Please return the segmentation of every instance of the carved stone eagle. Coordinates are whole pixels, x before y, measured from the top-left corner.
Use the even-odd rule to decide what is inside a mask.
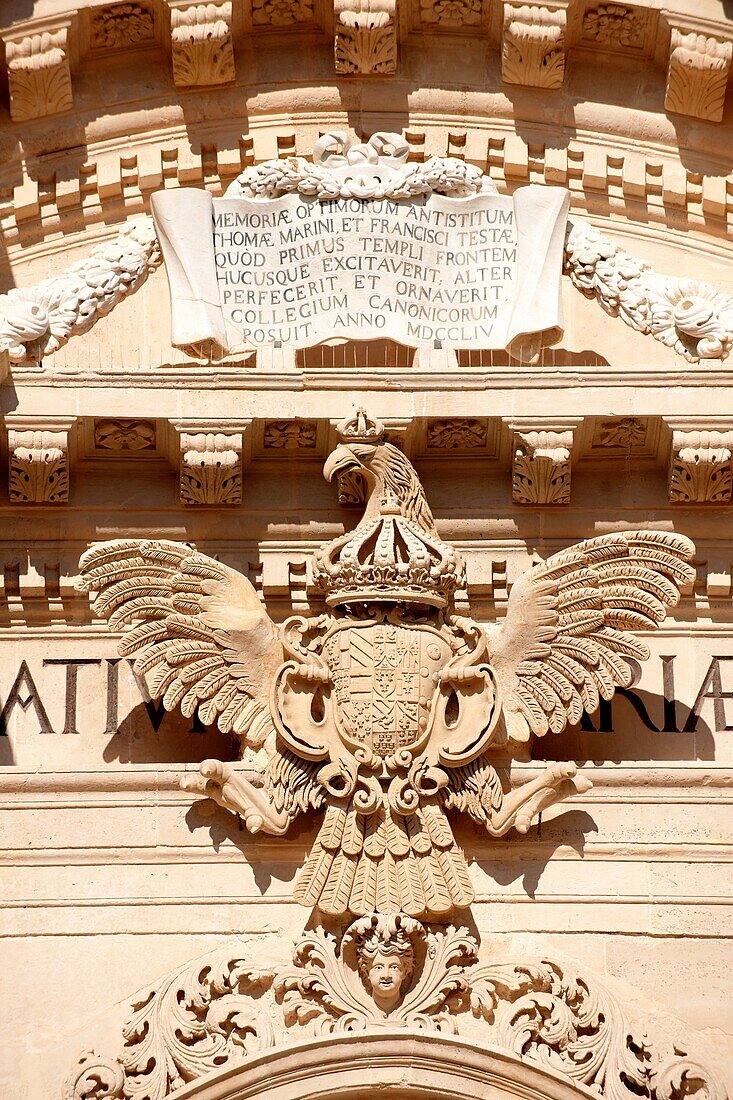
[[[514,790],[505,790],[491,761],[492,750],[565,728],[631,681],[631,662],[647,659],[647,646],[631,632],[656,628],[679,597],[679,586],[693,581],[693,543],[678,534],[647,530],[604,535],[552,556],[514,583],[503,623],[485,628],[453,611],[454,592],[464,584],[464,565],[456,550],[441,540],[415,470],[405,456],[384,438],[383,426],[360,412],[340,425],[341,443],[325,462],[325,477],[357,471],[368,483],[369,497],[358,527],[316,551],[312,573],[328,610],[315,617],[291,616],[280,628],[271,621],[250,583],[236,571],[180,544],[162,540],[117,540],[92,548],[81,557],[81,588],[97,593],[93,609],[125,634],[119,649],[147,679],[153,698],[237,736],[245,749],[262,749],[268,761],[256,786],[239,766],[210,760],[182,783],[241,815],[247,829],[282,835],[301,812],[322,812],[321,829],[294,888],[297,901],[334,915],[400,910],[417,917],[440,917],[474,900],[465,859],[454,838],[447,811],[464,812],[497,838],[513,827],[525,833],[539,810],[591,786],[572,763],[551,764],[540,777]]]

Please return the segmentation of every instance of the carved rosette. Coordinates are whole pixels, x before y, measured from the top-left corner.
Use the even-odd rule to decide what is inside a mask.
[[[487,425],[480,420],[463,418],[450,418],[431,421],[428,425],[426,442],[429,450],[447,450],[468,451],[482,448],[486,446],[487,438]]]
[[[312,449],[316,447],[317,425],[311,422],[296,420],[269,421],[264,427],[263,447],[268,450],[293,450]]]
[[[313,19],[314,12],[311,0],[252,0],[252,20],[255,25],[287,26],[293,24],[307,22]]]
[[[692,1056],[661,1027],[632,1018],[620,1001],[590,973],[562,961],[533,959],[509,960],[481,959],[476,937],[463,927],[431,928],[400,912],[370,914],[353,923],[340,939],[317,927],[294,946],[293,964],[272,970],[254,967],[235,953],[220,949],[175,971],[136,1003],[123,1029],[124,1047],[116,1059],[85,1051],[71,1071],[62,1091],[63,1100],[161,1100],[203,1075],[240,1064],[264,1050],[282,1047],[308,1036],[402,1028],[466,1036],[515,1055],[523,1061],[554,1070],[606,1100],[728,1100],[725,1090],[703,1058]]]
[[[334,47],[336,72],[344,74],[365,74],[388,75],[396,73],[397,54],[396,0],[335,0],[334,7],[336,22]]]
[[[570,462],[573,439],[573,432],[534,431],[523,433],[515,432],[512,478],[512,500],[518,504],[530,504],[557,505],[570,503],[571,466]]]
[[[504,25],[502,45],[502,79],[507,83],[554,89],[561,88],[565,73],[565,44],[566,14],[564,9],[555,9],[538,4],[516,4],[504,3]]]
[[[482,20],[482,0],[421,0],[420,7],[421,20],[425,23],[457,27],[479,25]]]
[[[91,28],[91,48],[96,49],[122,49],[151,41],[154,36],[154,21],[152,12],[148,4],[136,2],[122,3],[92,11]]]
[[[154,450],[156,442],[156,431],[155,424],[150,421],[117,418],[94,421],[94,444],[97,449],[113,452],[137,452]]]
[[[204,433],[192,434],[182,433],[180,441],[181,454],[180,477],[180,495],[183,503],[189,505],[241,505],[242,493],[242,452],[243,442],[241,433]]]
[[[617,50],[621,48],[634,48],[642,45],[647,24],[646,12],[617,3],[604,3],[588,8],[584,14],[582,28],[583,38]]]
[[[216,3],[194,3],[178,0],[169,0],[171,8],[171,37],[173,76],[175,84],[180,87],[218,85],[234,81],[235,75],[232,30],[232,0]]]
[[[9,465],[9,490],[10,500],[15,503],[64,503],[68,501],[69,489],[68,440],[67,432],[9,430],[8,435]]]
[[[669,475],[669,499],[674,503],[729,503],[733,494],[733,432],[698,431],[686,432],[675,431],[673,435],[672,452]]]
[[[683,28],[672,26],[665,101],[665,109],[670,112],[677,113],[717,122],[721,121],[728,80],[733,59],[733,42],[693,32],[688,32]]]

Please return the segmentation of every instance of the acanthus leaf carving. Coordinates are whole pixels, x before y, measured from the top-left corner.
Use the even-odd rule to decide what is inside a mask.
[[[371,74],[388,75],[396,73],[397,54],[396,0],[334,0],[334,10],[336,23],[334,47],[336,72],[346,74]]]
[[[20,38],[5,36],[7,64],[10,94],[10,109],[12,119],[17,122],[27,121],[69,110],[73,104],[70,64],[68,48],[68,26],[60,26],[40,33],[27,35]]]
[[[562,87],[565,74],[565,47],[566,13],[564,8],[552,8],[538,3],[518,4],[505,2],[502,47],[502,79],[507,83],[554,89]]]
[[[674,431],[669,476],[669,499],[674,503],[729,503],[733,494],[733,432],[699,431],[684,432]]]
[[[519,504],[570,504],[572,432],[531,431],[522,433],[515,433],[512,475],[512,500]]]
[[[12,430],[8,431],[9,471],[9,489],[10,501],[18,503],[64,503],[68,501],[69,490],[68,437],[67,431],[25,430]]]
[[[163,1100],[185,1084],[218,1069],[225,1071],[260,1053],[285,1047],[307,1036],[405,1029],[405,1033],[425,1031],[470,1037],[490,1050],[504,1050],[526,1063],[554,1070],[606,1100],[633,1100],[641,1094],[651,1100],[727,1100],[727,1093],[712,1067],[676,1039],[673,1027],[638,1017],[590,972],[570,962],[556,959],[487,957],[467,928],[427,926],[401,911],[373,912],[352,923],[340,938],[317,926],[295,943],[292,965],[254,968],[232,950],[221,948],[180,968],[152,988],[134,1008],[123,1028],[124,1047],[117,1059],[86,1052],[73,1067],[62,1091],[65,1100]]]
[[[720,122],[722,118],[727,85],[733,59],[733,41],[704,35],[672,26],[665,101],[665,109],[670,112],[691,116],[706,120]]]
[[[232,1],[192,3],[188,0],[168,0],[171,10],[171,36],[173,79],[177,87],[191,87],[223,84],[235,80],[235,73],[232,30]]]
[[[182,433],[180,439],[180,492],[182,503],[189,505],[239,505],[242,499],[242,452],[243,444],[242,433]]]
[[[487,426],[485,422],[471,418],[454,418],[430,420],[427,429],[427,447],[431,450],[473,450],[485,447],[487,440]]]

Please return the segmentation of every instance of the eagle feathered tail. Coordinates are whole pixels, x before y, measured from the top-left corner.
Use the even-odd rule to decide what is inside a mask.
[[[360,814],[350,799],[331,804],[326,811],[317,839],[297,881],[294,897],[303,905],[319,907],[322,912],[332,915],[352,914],[361,915],[377,910],[385,912],[401,910],[409,914],[438,916],[471,904],[474,895],[463,853],[457,845],[446,817],[437,800],[424,802],[410,816],[397,813],[385,802],[371,815]]]

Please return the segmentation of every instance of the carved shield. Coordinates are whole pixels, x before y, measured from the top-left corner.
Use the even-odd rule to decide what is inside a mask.
[[[433,627],[380,622],[343,624],[334,631],[324,645],[324,655],[332,676],[332,701],[340,734],[351,743],[361,743],[383,758],[416,743],[427,730],[438,693],[436,673],[448,663],[453,653],[448,643]]]

